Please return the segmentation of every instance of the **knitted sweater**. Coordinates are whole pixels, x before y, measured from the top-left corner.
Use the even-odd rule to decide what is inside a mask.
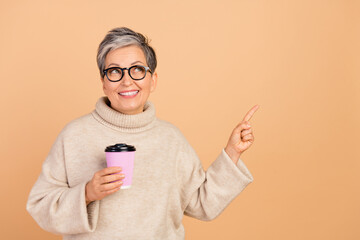
[[[63,235],[63,239],[105,240],[116,239],[137,240],[141,239],[154,240],[184,239],[185,234],[182,222],[184,214],[201,220],[211,220],[218,216],[224,209],[254,178],[241,160],[235,165],[223,149],[205,173],[198,157],[178,128],[168,122],[156,118],[154,105],[149,101],[145,104],[143,112],[135,115],[126,115],[118,112],[111,108],[107,97],[102,97],[97,101],[95,111],[69,122],[58,136],[43,164],[41,173],[30,193],[27,204],[27,210],[39,225],[46,231]],[[86,205],[85,196],[85,184],[92,179],[94,173],[106,167],[105,147],[117,143],[126,143],[136,147],[132,187],[128,189],[122,189],[102,199]]]

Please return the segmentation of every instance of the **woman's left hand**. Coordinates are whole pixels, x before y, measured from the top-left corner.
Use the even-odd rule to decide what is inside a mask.
[[[231,135],[226,146],[225,151],[233,161],[236,164],[241,154],[251,146],[254,140],[253,132],[249,121],[253,115],[257,110],[259,107],[259,105],[256,105],[252,108],[251,108],[245,116],[242,122],[241,122],[236,126]]]

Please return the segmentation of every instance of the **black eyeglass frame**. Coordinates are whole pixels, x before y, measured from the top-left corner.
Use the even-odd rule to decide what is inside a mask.
[[[117,82],[121,80],[124,76],[124,70],[127,70],[129,75],[132,79],[136,81],[144,79],[146,76],[147,71],[149,71],[152,75],[152,72],[150,68],[146,66],[138,65],[134,65],[128,68],[114,67],[112,67],[108,68],[103,70],[104,74],[110,82]],[[143,77],[139,79],[134,79],[131,75],[131,69],[135,68],[137,67],[141,67],[145,68],[145,72],[144,77]],[[110,80],[107,74],[108,71],[113,69],[120,69],[121,71],[121,78],[118,80]]]

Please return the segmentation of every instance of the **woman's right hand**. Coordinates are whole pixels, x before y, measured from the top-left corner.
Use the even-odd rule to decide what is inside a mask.
[[[92,179],[86,184],[85,191],[85,197],[87,206],[91,202],[97,200],[101,200],[106,196],[118,191],[123,183],[121,180],[125,178],[124,174],[120,174],[122,169],[119,167],[109,167],[101,170],[95,173]]]

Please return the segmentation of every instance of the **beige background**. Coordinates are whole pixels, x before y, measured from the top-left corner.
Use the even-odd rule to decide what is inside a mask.
[[[150,37],[158,56],[159,86],[150,99],[156,105],[158,117],[170,121],[181,129],[200,157],[205,170],[225,145],[232,130],[252,106],[259,104],[260,108],[251,121],[256,141],[242,157],[255,179],[214,222],[202,222],[185,216],[186,239],[350,239],[360,239],[360,162],[359,144],[360,140],[360,1],[341,0],[271,1],[266,0],[226,1],[164,1],[45,1],[0,1],[0,65],[2,89],[1,94],[1,210],[1,239],[62,239],[42,230],[25,210],[28,195],[41,170],[41,166],[59,132],[68,121],[92,111],[97,99],[103,95],[95,59],[98,45],[109,29],[120,26],[127,26]]]

